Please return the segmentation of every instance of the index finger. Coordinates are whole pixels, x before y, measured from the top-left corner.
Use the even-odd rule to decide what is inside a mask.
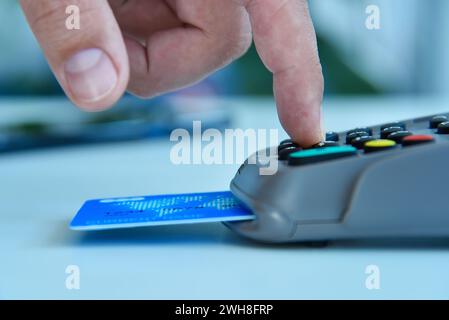
[[[249,14],[253,31],[254,41],[258,52],[264,64],[273,74],[274,92],[280,120],[284,128],[294,141],[303,146],[310,146],[322,140],[321,121],[321,106],[324,86],[321,66],[318,55],[315,32],[310,16],[306,0],[246,0],[245,6]]]

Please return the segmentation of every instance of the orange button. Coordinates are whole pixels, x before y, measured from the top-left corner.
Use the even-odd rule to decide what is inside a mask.
[[[433,142],[434,140],[433,136],[431,135],[412,135],[404,138],[402,141],[403,146],[408,146],[420,144],[425,143]]]

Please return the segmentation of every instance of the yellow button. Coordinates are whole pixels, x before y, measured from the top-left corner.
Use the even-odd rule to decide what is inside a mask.
[[[395,141],[387,139],[377,139],[379,140],[374,140],[366,142],[364,145],[364,149],[365,153],[369,153],[374,152],[395,149],[397,145]]]
[[[370,148],[383,148],[394,147],[396,144],[396,142],[392,140],[384,139],[377,139],[379,140],[374,140],[366,142],[364,146]]]

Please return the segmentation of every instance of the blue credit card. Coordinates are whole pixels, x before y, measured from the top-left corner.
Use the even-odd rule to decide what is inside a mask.
[[[136,227],[175,224],[251,220],[255,218],[254,214],[242,206],[232,194],[232,192],[217,192],[184,194],[162,195],[104,199],[90,200],[84,203],[70,224],[70,228],[74,230],[93,230]]]

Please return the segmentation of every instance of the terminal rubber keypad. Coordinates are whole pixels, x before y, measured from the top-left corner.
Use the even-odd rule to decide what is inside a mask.
[[[400,152],[403,148],[428,144],[436,141],[437,136],[449,135],[449,118],[446,114],[429,117],[424,128],[418,127],[418,132],[414,132],[413,123],[405,122],[393,122],[384,124],[377,127],[358,127],[341,133],[333,132],[327,132],[325,136],[325,140],[309,148],[302,148],[291,139],[287,139],[281,142],[278,147],[278,159],[285,162],[291,166],[307,165],[344,158],[358,156],[362,156],[383,151],[389,151]]]

